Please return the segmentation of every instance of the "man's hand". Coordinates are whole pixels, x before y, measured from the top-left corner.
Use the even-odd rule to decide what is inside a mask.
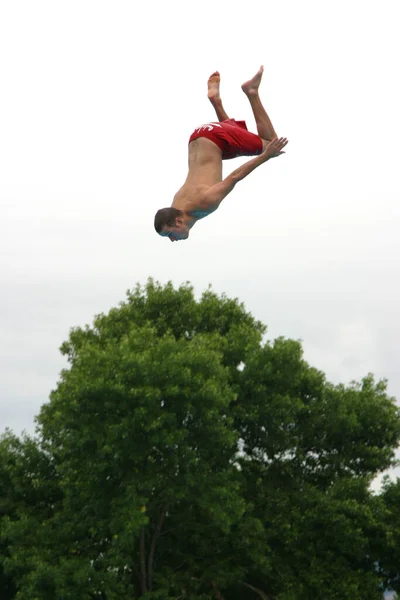
[[[260,157],[264,157],[265,160],[269,160],[269,159],[280,155],[284,153],[283,148],[287,145],[288,141],[287,138],[280,137],[282,138],[275,138],[265,147],[263,151],[260,155]]]

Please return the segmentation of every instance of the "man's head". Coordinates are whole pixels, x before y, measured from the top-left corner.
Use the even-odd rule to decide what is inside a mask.
[[[158,210],[155,216],[154,222],[154,226],[157,232],[163,237],[167,237],[172,241],[177,241],[187,239],[189,236],[189,229],[185,223],[183,211],[172,207],[169,207]]]

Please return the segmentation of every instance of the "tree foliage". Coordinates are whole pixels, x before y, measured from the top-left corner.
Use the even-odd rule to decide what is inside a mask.
[[[394,399],[387,396],[385,382],[375,382],[371,375],[349,386],[330,384],[322,373],[305,363],[300,342],[281,338],[269,343],[263,337],[267,329],[236,300],[217,295],[209,289],[197,300],[189,283],[178,288],[149,281],[145,287],[137,286],[118,307],[96,317],[92,326],[73,329],[61,349],[69,364],[39,415],[37,438],[19,440],[8,432],[1,441],[0,504],[1,513],[0,540],[3,550],[0,596],[5,598],[114,600],[122,598],[164,600],[264,598],[268,600],[349,599],[380,599],[385,582],[398,583],[388,562],[390,543],[390,493],[382,500],[368,491],[372,477],[392,464],[400,435],[400,418]]]

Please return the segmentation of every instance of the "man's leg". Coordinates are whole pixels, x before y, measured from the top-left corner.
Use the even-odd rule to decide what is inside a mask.
[[[223,121],[229,118],[223,107],[221,98],[220,97],[220,75],[218,71],[210,76],[208,80],[208,97],[216,112],[219,121]]]
[[[270,141],[278,136],[277,135],[269,118],[263,106],[259,97],[258,90],[262,77],[263,71],[263,67],[261,67],[254,77],[242,85],[242,89],[248,98],[253,111],[259,136],[264,140]]]

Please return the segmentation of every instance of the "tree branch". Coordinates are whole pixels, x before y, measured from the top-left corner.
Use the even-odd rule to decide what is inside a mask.
[[[221,592],[218,589],[215,583],[216,582],[211,582],[213,588],[215,592],[216,598],[218,600],[224,600],[224,599]]]
[[[181,562],[178,566],[173,569],[173,571],[174,573],[180,569],[186,562],[186,560],[185,560]]]
[[[166,514],[168,508],[167,504],[162,510],[160,514],[158,522],[154,533],[152,538],[150,550],[148,558],[148,567],[147,571],[148,585],[149,591],[152,591],[152,587],[153,565],[157,542],[159,537],[161,533],[162,527]]]
[[[146,594],[148,590],[147,589],[146,565],[146,559],[145,536],[145,531],[144,527],[141,527],[140,532],[140,571],[141,591],[142,595]]]
[[[261,590],[253,586],[242,581],[240,583],[246,587],[250,589],[259,595],[262,599],[263,600],[274,600],[273,598],[268,596]]]

